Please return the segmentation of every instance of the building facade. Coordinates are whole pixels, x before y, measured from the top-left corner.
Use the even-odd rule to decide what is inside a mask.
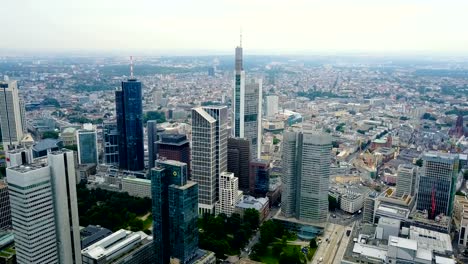
[[[417,167],[410,164],[401,164],[403,165],[399,165],[397,173],[396,194],[398,197],[402,197],[405,193],[409,195],[414,196],[416,186],[417,176]]]
[[[448,216],[452,216],[454,198],[456,190],[456,186],[459,162],[458,155],[445,153],[430,152],[423,155],[423,165],[419,172],[419,178],[417,196],[417,209],[422,211],[427,210],[431,219],[433,219],[441,213]]]
[[[238,178],[234,176],[234,174],[230,172],[223,172],[220,176],[219,184],[220,184],[219,188],[219,192],[220,198],[216,205],[215,214],[225,213],[229,218],[235,210],[236,206],[242,198],[242,191],[239,191],[238,184]]]
[[[274,117],[278,112],[278,96],[276,95],[270,95],[266,97],[266,117],[269,118]]]
[[[157,121],[155,120],[150,120],[146,122],[147,126],[147,136],[148,156],[148,164],[149,168],[153,168],[158,157],[158,151],[156,143],[158,139],[157,131]]]
[[[103,149],[104,155],[103,162],[106,164],[112,165],[116,165],[116,167],[119,163],[119,136],[117,128],[117,125],[114,123],[105,123],[103,127]]]
[[[234,176],[239,179],[239,189],[246,193],[250,192],[250,185],[249,181],[250,173],[250,164],[251,156],[250,141],[246,139],[240,138],[228,138],[228,149],[227,158],[228,162],[227,167],[227,171],[234,173]]]
[[[4,181],[0,180],[0,230],[7,230],[11,229],[12,225],[11,220],[11,213],[9,196],[8,191],[8,187],[6,183]]]
[[[144,169],[144,146],[142,99],[142,90],[141,83],[134,78],[132,78],[122,82],[121,90],[115,91],[117,123],[117,129],[119,136],[119,168],[125,170],[136,171],[140,171]]]
[[[188,168],[189,179],[191,179],[191,169],[190,164],[191,160],[190,153],[190,143],[187,139],[187,135],[177,134],[161,134],[158,142],[157,140],[157,145],[159,156],[162,159],[174,160],[182,162],[187,164]]]
[[[256,197],[265,197],[269,190],[270,180],[270,174],[271,170],[269,161],[264,160],[253,160],[250,165],[250,175],[249,180],[250,194]]]
[[[122,191],[127,193],[131,196],[143,198],[150,198],[151,200],[151,180],[145,179],[135,178],[131,178],[127,177],[122,179]]]
[[[327,220],[328,210],[328,193],[330,173],[331,155],[332,144],[331,139],[328,135],[315,132],[285,132],[283,139],[283,173],[282,177],[283,189],[281,210],[284,217],[293,217],[305,222],[316,223],[322,223]]]
[[[19,96],[17,81],[0,81],[0,111],[1,129],[3,145],[5,150],[7,150],[9,146],[13,146],[18,145],[23,138],[24,132],[26,128],[24,127],[25,123],[24,116],[24,107]]]
[[[219,175],[227,170],[227,139],[228,135],[227,122],[227,107],[223,106],[209,106],[205,107],[192,108],[192,179],[199,184],[199,214],[208,213],[214,213],[215,205],[219,197],[218,191],[219,185]]]
[[[97,138],[97,134],[95,130],[87,130],[81,129],[77,131],[77,138],[78,160],[78,164],[98,164],[98,151]]]

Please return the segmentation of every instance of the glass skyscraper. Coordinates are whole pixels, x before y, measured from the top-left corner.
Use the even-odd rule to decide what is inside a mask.
[[[198,228],[197,224],[198,218],[198,184],[188,180],[188,175],[187,164],[178,161],[168,160],[158,160],[155,168],[151,169],[152,210],[153,214],[153,234],[156,258],[156,263],[167,264],[171,258],[177,259],[183,264],[188,263],[196,257],[196,253],[198,249]]]
[[[131,78],[124,82],[123,80],[121,90],[115,91],[117,122],[117,128],[119,135],[119,168],[124,170],[139,171],[144,170],[144,148],[142,98],[142,89],[141,84],[142,83],[133,78]]]
[[[78,162],[80,164],[98,164],[97,135],[96,131],[92,130],[78,130],[77,135]]]

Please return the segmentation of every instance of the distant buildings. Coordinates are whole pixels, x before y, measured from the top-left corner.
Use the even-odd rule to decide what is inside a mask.
[[[228,138],[227,163],[227,171],[234,173],[234,176],[239,179],[239,189],[246,193],[250,192],[250,179],[249,181],[250,173],[250,166],[251,154],[250,141],[246,139],[236,138]]]
[[[219,178],[222,172],[227,171],[227,139],[228,135],[227,124],[227,106],[208,106],[204,107],[192,108],[192,179],[199,184],[199,214],[208,213],[214,213],[215,205],[219,197],[218,191],[219,187]]]
[[[225,213],[229,217],[234,213],[236,206],[242,198],[242,191],[239,191],[238,186],[238,178],[233,176],[235,174],[228,172],[224,172],[220,174],[219,187],[219,200],[216,205],[215,214]]]
[[[190,143],[187,139],[187,135],[177,134],[160,134],[159,139],[156,143],[159,154],[160,159],[176,160],[187,164],[189,179],[191,178],[191,169],[190,165],[191,161],[190,152]]]
[[[77,131],[77,138],[78,162],[80,164],[98,164],[98,151],[97,138],[97,134],[95,130],[89,130],[81,129]]]
[[[143,130],[142,92],[141,82],[137,81],[133,76],[129,79],[122,82],[121,90],[117,90],[115,93],[116,111],[117,119],[117,130],[119,134],[119,168],[125,170],[136,171],[140,171],[144,169],[144,153]]]
[[[331,153],[332,145],[331,138],[325,134],[300,132],[285,132],[283,138],[283,174],[282,178],[283,186],[282,202],[281,207],[282,214],[286,217],[293,217],[302,221],[312,223],[323,223],[327,221],[328,211],[328,192],[330,173]]]
[[[463,136],[468,137],[468,128],[465,128],[463,124],[463,115],[459,114],[461,115],[458,115],[454,126],[449,131],[449,135],[453,137],[457,137],[458,138]]]
[[[416,186],[417,176],[417,167],[413,165],[409,164],[401,164],[403,165],[399,165],[397,173],[396,194],[396,196],[401,197],[405,194],[409,195],[414,196]]]
[[[114,233],[85,248],[81,251],[83,262],[83,264],[109,264],[113,263],[124,264],[137,264],[158,263],[160,262],[154,262],[154,256],[153,241],[151,237],[140,231],[138,232],[133,232],[122,229]]]
[[[11,216],[10,203],[7,184],[3,181],[0,180],[0,230],[6,230],[11,229],[12,225],[11,220]]]
[[[17,81],[0,81],[0,109],[1,129],[3,145],[5,150],[7,150],[9,146],[13,146],[18,145],[23,138],[24,133],[25,129],[25,120],[24,113],[25,115],[24,105],[20,99],[18,91]]]
[[[231,115],[232,119],[232,129],[231,136],[238,138],[247,138],[251,143],[251,154],[253,158],[259,158],[261,153],[261,134],[262,92],[262,79],[250,79],[246,83],[245,73],[243,67],[243,50],[241,46],[235,48],[235,77],[232,101],[232,111]]]
[[[276,95],[270,95],[266,97],[266,117],[269,118],[274,117],[278,112],[278,96]]]
[[[151,169],[153,227],[155,259],[156,263],[167,264],[171,258],[177,259],[183,264],[188,263],[197,256],[198,244],[198,227],[197,223],[198,219],[198,184],[188,180],[187,164],[181,162],[169,160],[162,161],[158,160],[155,168]]]
[[[433,152],[423,154],[423,165],[419,172],[419,177],[417,197],[417,209],[422,211],[427,210],[431,219],[433,219],[440,214],[451,216],[452,214],[457,178],[459,162],[458,155],[452,154]]]

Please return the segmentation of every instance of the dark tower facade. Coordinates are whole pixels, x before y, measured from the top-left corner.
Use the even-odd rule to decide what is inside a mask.
[[[178,134],[161,134],[157,143],[156,143],[160,158],[165,159],[179,161],[187,164],[189,178],[190,180],[190,144],[187,139],[186,135]]]
[[[228,138],[228,152],[227,156],[228,162],[228,172],[232,172],[239,180],[239,189],[248,194],[250,188],[249,179],[249,170],[251,153],[250,150],[250,141],[246,139],[238,138]]]
[[[121,90],[115,91],[117,122],[117,127],[119,135],[119,168],[123,170],[139,171],[144,169],[144,154],[143,131],[142,91],[141,83],[133,78],[131,78],[126,81],[122,81]]]

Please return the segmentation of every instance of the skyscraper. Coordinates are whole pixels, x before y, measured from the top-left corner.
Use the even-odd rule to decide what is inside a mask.
[[[250,195],[258,197],[265,197],[269,190],[270,176],[270,163],[265,160],[255,160],[250,163],[250,175],[249,179],[250,191]]]
[[[216,208],[216,214],[224,213],[229,217],[234,213],[236,206],[242,198],[242,191],[239,191],[238,185],[239,183],[237,177],[234,177],[234,174],[230,172],[221,173],[219,182],[220,184],[219,190],[219,194],[220,198],[216,205],[215,210]]]
[[[65,150],[52,152],[48,154],[48,165],[50,169],[55,220],[55,226],[57,237],[57,251],[59,259],[59,263],[70,263],[81,264],[81,250],[79,226],[79,220],[77,203],[76,184],[76,177],[73,151]]]
[[[208,106],[204,107],[192,108],[192,179],[199,184],[199,214],[208,213],[214,213],[214,208],[219,196],[218,192],[219,184],[219,175],[227,170],[227,139],[228,135],[227,124],[227,108],[224,106]]]
[[[11,216],[10,203],[7,184],[2,180],[0,180],[0,230],[6,230],[11,229],[12,224],[11,221]]]
[[[278,112],[278,96],[276,95],[270,95],[266,97],[266,116],[269,117],[274,117]]]
[[[438,215],[442,213],[447,216],[451,216],[453,208],[454,198],[456,190],[456,186],[459,162],[458,155],[438,152],[428,152],[423,155],[423,165],[418,174],[417,210],[428,210],[430,218],[434,219]]]
[[[416,183],[417,179],[416,177],[417,175],[417,167],[410,164],[401,164],[398,168],[397,174],[396,193],[397,197],[401,197],[405,194],[409,195],[414,196]]]
[[[287,217],[293,217],[306,222],[319,224],[326,222],[328,213],[328,193],[330,173],[331,155],[332,144],[330,136],[316,132],[285,132],[283,139],[283,174],[282,179],[283,185],[282,204],[281,206],[282,214]]]
[[[227,171],[235,174],[233,175],[239,179],[239,189],[245,193],[249,193],[249,171],[251,154],[250,150],[250,141],[246,139],[240,138],[228,138],[228,148],[227,161],[228,159]]]
[[[177,259],[183,264],[188,263],[195,257],[198,249],[198,228],[197,224],[198,218],[198,184],[188,180],[187,165],[181,162],[169,160],[158,160],[155,168],[151,168],[152,200],[153,224],[154,243],[156,258],[156,263],[167,264],[171,258]]]
[[[232,128],[231,137],[246,138],[251,142],[251,154],[253,158],[260,158],[261,138],[261,122],[262,100],[262,79],[248,79],[246,83],[245,73],[243,67],[243,48],[240,46],[235,49],[235,78],[232,102]]]
[[[73,151],[55,151],[48,154],[48,165],[40,161],[29,164],[8,168],[7,173],[11,205],[11,211],[18,263],[81,263],[81,253],[76,192],[76,186]]]
[[[151,120],[147,121],[147,136],[148,142],[147,140],[148,150],[148,164],[150,169],[154,167],[155,166],[155,162],[157,158],[158,152],[156,142],[158,140],[157,129],[157,121],[155,120]]]
[[[7,168],[7,177],[10,196],[12,221],[15,240],[16,255],[18,264],[33,264],[58,263],[57,240],[55,224],[51,177],[49,166],[39,163],[34,163],[26,166],[22,166]],[[24,212],[27,212],[26,216]]]
[[[117,128],[117,125],[114,123],[105,123],[103,127],[103,139],[104,159],[104,163],[107,164],[114,165],[118,165],[119,163],[119,136]]]
[[[144,159],[143,122],[142,99],[142,90],[141,83],[134,78],[133,75],[126,81],[122,81],[121,90],[115,91],[117,122],[117,128],[119,135],[119,168],[125,170],[136,171],[140,171],[144,169]]]
[[[18,145],[23,138],[24,126],[24,110],[22,106],[24,107],[20,101],[17,84],[17,81],[0,81],[0,114],[2,138],[5,151],[10,146]]]
[[[160,134],[159,141],[156,142],[158,150],[160,159],[166,158],[164,159],[179,161],[187,164],[187,168],[189,177],[191,180],[190,153],[190,144],[188,140],[186,135],[178,134]]]
[[[98,164],[98,157],[97,138],[97,134],[95,130],[91,130],[79,129],[76,135],[77,139],[78,159],[78,164]]]

